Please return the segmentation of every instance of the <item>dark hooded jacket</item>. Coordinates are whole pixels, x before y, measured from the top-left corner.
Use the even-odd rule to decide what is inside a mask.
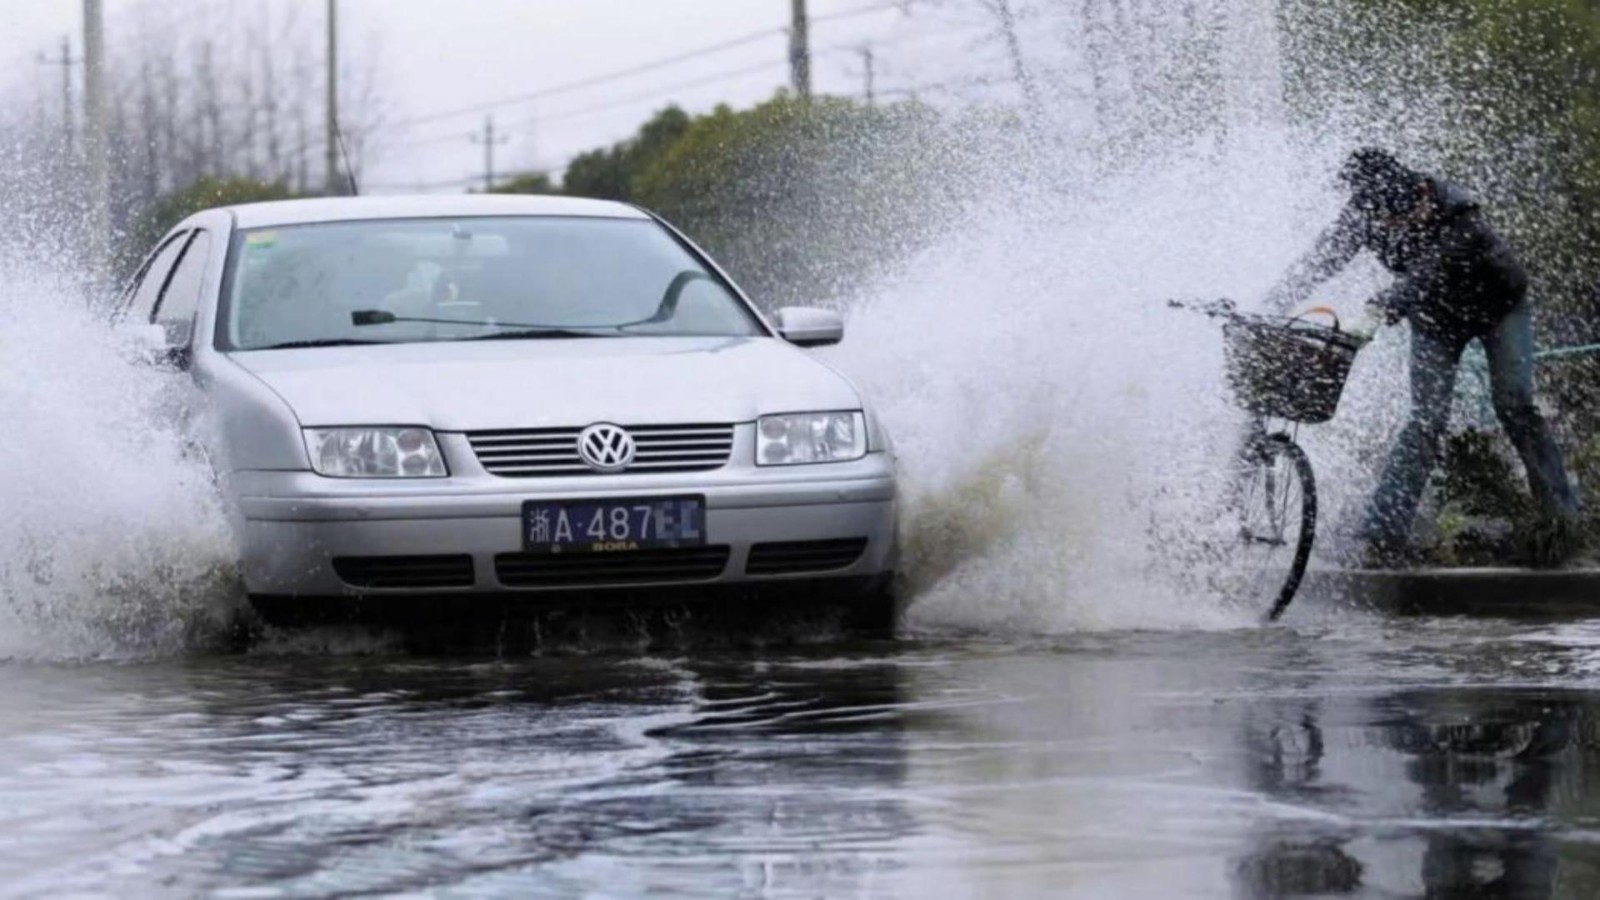
[[[1525,297],[1527,276],[1506,242],[1483,218],[1476,198],[1463,187],[1430,177],[1424,180],[1432,194],[1432,212],[1418,221],[1396,226],[1353,202],[1347,205],[1335,223],[1321,235],[1313,248],[1293,269],[1273,296],[1281,308],[1303,301],[1315,286],[1336,274],[1364,248],[1373,252],[1396,280],[1372,302],[1410,319],[1414,327],[1437,333],[1471,337],[1486,332]]]

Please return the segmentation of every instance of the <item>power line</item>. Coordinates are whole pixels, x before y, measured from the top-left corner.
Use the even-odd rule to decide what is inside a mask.
[[[787,34],[788,28],[774,27],[633,66],[493,101],[420,115],[391,123],[397,127],[410,126],[491,111],[506,106],[546,98],[624,79],[681,63]],[[882,2],[830,14],[810,17],[812,23],[836,21],[901,8],[899,2]]]
[[[982,25],[966,25],[934,31],[914,31],[886,37],[869,39],[866,43],[875,48],[918,42],[924,40],[989,31],[988,26]],[[862,44],[857,42],[834,44],[827,46],[816,52],[823,53],[850,51],[857,51]]]
[[[904,9],[905,5],[904,0],[897,0],[897,2],[884,2],[842,11],[826,14],[809,16],[812,24],[841,20],[883,11]]]
[[[784,33],[782,28],[772,28],[694,50],[627,68],[565,83],[495,101],[414,117],[393,123],[398,126],[422,124],[490,110],[509,105],[545,98],[623,79],[690,60],[697,57],[716,53],[746,45]]]
[[[774,60],[724,71],[693,80],[682,82],[646,93],[634,95],[603,104],[546,115],[537,116],[528,121],[543,123],[564,121],[668,96],[684,90],[728,80],[746,75],[787,67],[788,60]]]
[[[464,135],[469,137],[477,132],[453,132],[448,134],[438,135],[420,139],[398,142],[386,142],[385,147],[397,147],[412,148],[459,142]]]
[[[777,60],[713,73],[707,76],[619,99],[608,103],[537,116],[524,120],[524,124],[557,122],[586,117],[592,114],[651,100],[667,97],[680,91],[787,66],[788,60]],[[915,34],[873,42],[875,47],[888,46],[912,41],[961,33],[965,31],[954,29],[942,32]],[[827,45],[814,51],[813,56],[841,52],[859,53],[862,48],[860,44],[840,44]],[[428,139],[431,144],[436,139]]]
[[[495,101],[403,119],[391,124],[403,126],[434,122],[571,92],[619,80],[753,43],[789,32],[784,28],[771,28],[664,58]],[[783,59],[718,71],[701,77],[621,98],[606,103],[533,117],[518,123],[524,127],[578,119],[669,96],[687,90],[791,65],[791,60]],[[904,9],[904,0],[876,3],[828,14],[809,17],[810,23],[837,21],[880,12]],[[393,146],[412,148],[459,141],[462,135],[458,132],[397,143]],[[863,53],[860,43],[831,45],[813,51],[816,55],[845,51]],[[412,185],[419,190],[466,185],[477,179],[455,179],[450,181]],[[876,45],[885,46],[930,36],[919,34],[877,41]],[[391,184],[374,186],[380,189],[406,186]]]
[[[789,64],[787,60],[775,60],[719,71],[705,76],[600,104],[535,116],[518,122],[520,127],[575,120],[648,101],[669,97],[681,91],[784,67]],[[916,33],[875,41],[872,46],[881,47],[965,33],[972,29],[962,28],[929,33]],[[407,141],[389,143],[391,147],[412,148],[457,142],[462,138],[459,132]],[[860,44],[834,44],[814,50],[814,56],[841,52],[860,53]],[[904,90],[891,90],[883,93],[904,95]]]
[[[880,95],[912,97],[913,98],[924,92],[948,92],[954,89],[969,87],[989,87],[1010,83],[1009,76],[976,76],[972,77],[919,83],[879,90]]]
[[[723,70],[697,78],[617,99],[610,102],[530,117],[516,123],[519,128],[576,120],[649,101],[665,98],[682,91],[780,68],[789,64],[786,58]],[[971,33],[973,28],[963,27],[930,32],[916,32],[873,41],[871,45],[874,49],[936,38]],[[409,149],[455,143],[461,140],[465,132],[452,132],[407,141],[389,142],[385,146]],[[814,56],[846,52],[859,55],[862,45],[842,43],[822,47],[813,51]],[[878,91],[881,95],[906,96],[909,92],[903,88]],[[921,86],[925,88],[935,88],[954,82],[941,82]]]
[[[526,127],[583,118],[588,116],[672,95],[677,92],[788,66],[787,60],[771,60],[758,64],[720,71],[703,77],[675,84],[648,92],[621,98],[607,103],[538,116],[520,121],[519,126]],[[392,142],[386,146],[409,148],[456,142],[462,138],[460,132],[446,135],[432,136],[414,141]]]

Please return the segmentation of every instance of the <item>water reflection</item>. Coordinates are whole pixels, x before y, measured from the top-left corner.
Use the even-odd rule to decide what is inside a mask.
[[[1355,894],[1362,885],[1364,866],[1346,849],[1353,836],[1352,830],[1316,823],[1295,828],[1273,827],[1263,830],[1257,847],[1236,864],[1240,893],[1252,898],[1265,898]],[[1251,787],[1275,799],[1335,805],[1349,801],[1351,790],[1324,780],[1322,765],[1328,748],[1320,722],[1321,701],[1311,700],[1273,704],[1262,721],[1251,715],[1245,735]]]
[[[0,750],[11,765],[0,777],[10,808],[0,812],[0,878],[17,890],[97,891],[113,876],[130,893],[197,894],[227,887],[306,896],[401,892],[445,885],[466,895],[641,894],[657,890],[728,894],[756,887],[850,892],[889,863],[877,852],[917,826],[893,787],[904,776],[904,742],[892,711],[905,705],[899,669],[890,663],[813,665],[793,657],[782,663],[733,656],[705,662],[601,657],[514,662],[383,659],[204,660],[190,664],[125,667],[110,677],[83,678],[94,670],[9,670],[12,710],[25,704],[31,675],[75,713],[70,723],[0,714]],[[72,831],[85,808],[118,825],[118,837],[97,844],[95,828]],[[20,750],[50,745],[33,765]],[[631,860],[616,876],[596,877],[602,869]],[[45,862],[77,856],[70,869]]]
[[[1329,898],[1597,898],[1600,883],[1600,696],[1572,677],[1568,687],[1506,687],[1487,682],[1551,664],[1551,644],[1456,635],[1395,648],[1384,636],[1306,636],[1275,630],[1213,635],[1096,634],[1025,646],[984,641],[633,656],[587,651],[524,659],[284,656],[209,658],[114,666],[0,666],[0,894],[137,895],[431,893],[471,896],[803,895]]]
[[[1596,702],[1585,694],[1535,690],[1429,688],[1365,698],[1273,699],[1258,706],[1244,731],[1251,786],[1292,809],[1260,825],[1254,846],[1236,862],[1237,893],[1252,898],[1354,895],[1417,896],[1442,899],[1596,897],[1593,863],[1573,825],[1590,823],[1600,798],[1592,795],[1587,764],[1599,748],[1581,738],[1595,734]]]
[[[1581,754],[1570,753],[1574,721],[1583,716],[1583,707],[1571,698],[1527,692],[1477,692],[1467,710],[1447,692],[1412,692],[1388,698],[1381,706],[1389,718],[1388,731],[1398,749],[1408,756],[1407,774],[1422,790],[1421,812],[1432,820],[1473,823],[1459,828],[1444,826],[1427,831],[1422,874],[1429,898],[1514,897],[1541,898],[1553,896],[1558,865],[1558,848],[1553,832],[1553,785],[1564,766],[1582,767]]]

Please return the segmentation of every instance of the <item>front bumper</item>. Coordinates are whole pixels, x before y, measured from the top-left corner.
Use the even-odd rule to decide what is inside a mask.
[[[765,584],[816,578],[871,578],[892,572],[895,566],[897,518],[893,464],[888,454],[874,453],[856,462],[788,468],[731,467],[713,472],[673,475],[629,475],[522,479],[467,472],[443,479],[392,481],[327,479],[308,472],[240,472],[229,481],[241,518],[242,569],[248,592],[257,596],[289,597],[472,594],[705,585]],[[583,583],[506,584],[504,559],[521,553],[521,512],[523,501],[681,496],[687,493],[705,496],[707,507],[707,547],[728,548],[721,572],[658,578],[627,573],[626,557],[616,558],[619,574],[614,582],[590,575]],[[471,584],[382,587],[351,583],[335,569],[334,560],[470,556]],[[751,548],[761,545],[863,539],[865,548],[848,565],[823,571],[748,573]]]

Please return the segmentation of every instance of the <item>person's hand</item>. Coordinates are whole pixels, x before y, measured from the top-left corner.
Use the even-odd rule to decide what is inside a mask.
[[[1370,318],[1363,318],[1344,329],[1344,334],[1355,341],[1358,347],[1367,345],[1374,337],[1378,327],[1377,322]]]
[[[1407,305],[1386,294],[1379,294],[1367,302],[1366,308],[1369,315],[1380,319],[1387,325],[1392,326],[1397,324],[1407,316],[1408,310]]]

